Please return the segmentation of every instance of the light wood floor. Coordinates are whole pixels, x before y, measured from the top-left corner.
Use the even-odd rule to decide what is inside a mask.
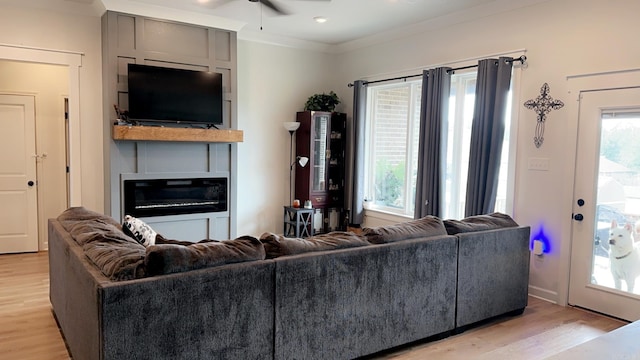
[[[626,324],[620,321],[582,310],[556,305],[530,297],[528,306],[523,315],[510,318],[503,318],[442,340],[419,344],[395,350],[391,353],[379,354],[370,359],[389,359],[400,360],[423,359],[542,359]],[[34,254],[0,255],[0,360],[27,360],[70,359],[69,355],[52,313],[48,295],[49,286],[48,275],[48,253],[43,252]]]

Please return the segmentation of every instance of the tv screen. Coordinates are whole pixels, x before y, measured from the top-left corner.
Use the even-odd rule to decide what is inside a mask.
[[[222,74],[209,72],[167,68],[137,64],[128,64],[128,81],[129,119],[139,121],[164,121],[194,123],[203,123],[217,125],[223,123],[222,106]]]

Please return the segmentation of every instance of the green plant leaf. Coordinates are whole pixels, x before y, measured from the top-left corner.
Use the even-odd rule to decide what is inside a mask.
[[[321,94],[317,94],[310,96],[305,104],[304,111],[321,111],[334,112],[336,105],[340,104],[340,101],[336,93],[332,91],[328,94],[323,93]]]

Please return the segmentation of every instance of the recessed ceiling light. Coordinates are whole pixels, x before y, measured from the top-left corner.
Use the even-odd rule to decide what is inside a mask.
[[[312,19],[318,23],[323,23],[327,22],[328,19],[322,16],[317,16]]]

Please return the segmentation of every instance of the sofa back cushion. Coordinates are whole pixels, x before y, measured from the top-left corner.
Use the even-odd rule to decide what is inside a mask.
[[[121,224],[114,219],[112,217],[89,210],[83,207],[71,207],[60,214],[57,219],[64,228],[78,244],[82,246],[89,242],[96,241],[102,241],[106,239],[111,242],[132,241],[130,237],[123,233],[121,228]]]
[[[72,207],[60,214],[57,219],[63,227],[69,234],[82,248],[86,257],[107,277],[112,280],[128,280],[145,276],[144,266],[145,248],[123,232],[121,228],[121,224],[109,216],[92,211],[82,207]]]
[[[265,249],[261,242],[253,236],[243,236],[234,240],[212,241],[204,241],[187,245],[175,243],[168,243],[152,245],[147,248],[145,260],[146,274],[150,276],[175,273],[217,266],[226,264],[265,259]]]
[[[443,235],[447,235],[444,224],[440,218],[433,216],[426,216],[422,218],[406,222],[390,225],[369,228],[365,227],[363,230],[363,234],[369,242],[376,244],[386,243],[409,239],[429,237]]]
[[[110,216],[87,209],[81,206],[76,207],[71,207],[62,212],[56,219],[61,222],[67,231],[70,230],[66,227],[70,224],[78,222],[86,221],[95,220],[113,225],[117,227],[121,226],[119,222]],[[64,226],[66,222],[67,226]]]
[[[460,220],[451,220],[453,219],[444,220],[444,225],[448,234],[453,235],[460,233],[474,232],[479,231],[512,227],[517,227],[519,226],[509,215],[496,212],[491,214],[471,216]]]
[[[90,259],[102,273],[110,279],[115,281],[135,279],[145,277],[144,258],[145,260],[145,249],[142,245],[131,242],[90,241],[82,247],[86,257]]]
[[[260,240],[264,245],[267,258],[276,258],[281,256],[292,255],[310,252],[323,251],[370,245],[363,236],[357,235],[351,232],[335,231],[325,234],[321,234],[306,238],[288,238],[284,236],[271,233],[265,233],[261,235]]]

